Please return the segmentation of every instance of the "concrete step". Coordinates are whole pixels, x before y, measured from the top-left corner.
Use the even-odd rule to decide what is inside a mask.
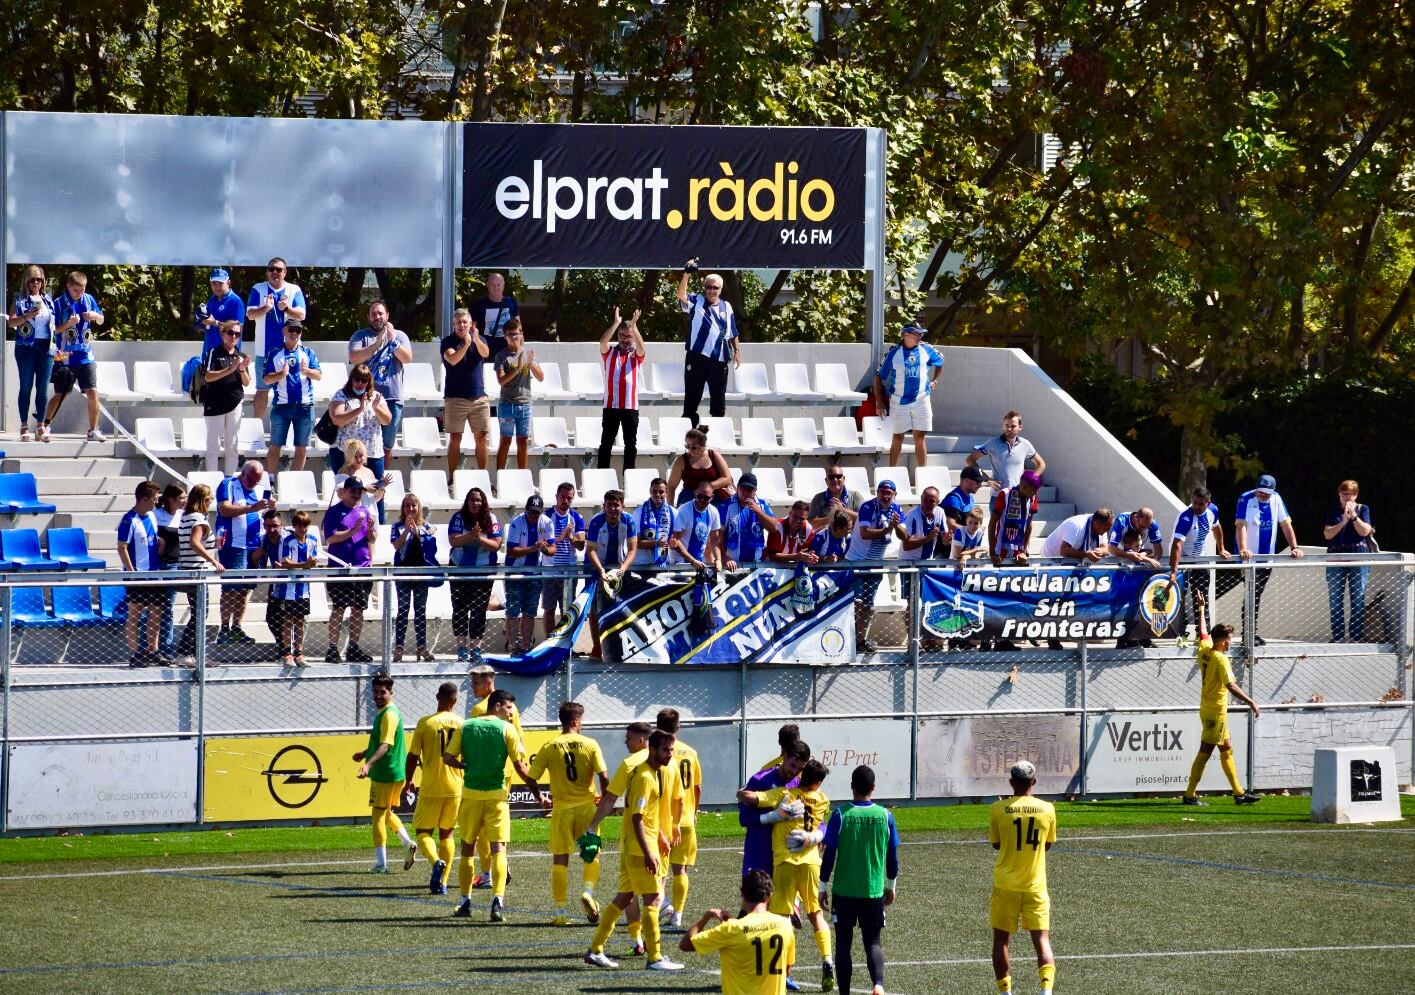
[[[128,461],[120,458],[80,455],[75,457],[55,458],[39,458],[33,457],[7,458],[0,463],[0,473],[26,472],[34,474],[38,478],[87,476],[104,477],[120,476],[126,472],[136,472],[137,468],[129,466]],[[46,487],[42,479],[39,484],[41,492]]]
[[[80,436],[56,436],[48,443],[21,443],[11,434],[0,440],[0,448],[8,459],[47,458],[103,457],[111,458],[116,455],[114,441],[88,442]]]
[[[143,476],[46,476],[39,485],[38,492],[41,500],[49,500],[51,496],[64,495],[126,495],[129,502],[136,486],[147,478]]]
[[[59,514],[114,512],[121,514],[132,506],[133,498],[131,491],[127,494],[58,494],[47,496],[45,500],[55,505]]]

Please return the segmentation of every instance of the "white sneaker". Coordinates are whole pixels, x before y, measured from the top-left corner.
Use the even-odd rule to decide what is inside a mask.
[[[24,443],[33,442],[33,436],[28,426],[26,425],[22,427],[19,438],[20,442]]]
[[[681,912],[674,912],[671,918],[670,923],[671,928],[677,930],[683,930],[683,916]]]
[[[671,904],[664,904],[661,909],[659,918],[661,926],[668,925],[676,912]]]
[[[584,963],[603,968],[610,969],[615,969],[619,967],[619,963],[612,959],[602,952],[595,952],[591,951],[586,953],[583,959]]]
[[[86,441],[99,442],[107,441],[105,435],[99,429],[95,428],[89,430],[86,437]]]
[[[47,442],[51,441],[51,435],[49,427],[45,425],[41,425],[38,429],[38,442]]]
[[[684,964],[670,960],[666,957],[662,957],[656,961],[652,961],[647,964],[647,970],[666,971],[679,971],[684,969]]]

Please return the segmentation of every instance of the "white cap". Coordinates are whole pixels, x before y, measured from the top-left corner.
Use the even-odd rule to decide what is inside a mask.
[[[1010,776],[1012,780],[1023,781],[1029,781],[1035,778],[1036,774],[1036,768],[1032,762],[1025,760],[1020,760],[1012,765],[1010,772]]]

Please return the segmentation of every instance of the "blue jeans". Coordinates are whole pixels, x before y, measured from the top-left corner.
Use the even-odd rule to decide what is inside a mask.
[[[18,403],[21,424],[27,424],[29,420],[29,405],[32,394],[34,399],[34,419],[37,424],[43,424],[45,410],[47,405],[53,364],[53,356],[49,349],[49,340],[45,339],[32,344],[16,343],[14,353],[18,378]]]
[[[509,404],[501,401],[498,405],[498,420],[500,437],[504,438],[521,437],[529,437],[531,429],[532,407],[531,403],[517,404]]]
[[[1365,591],[1369,576],[1369,568],[1362,566],[1352,567],[1328,567],[1325,572],[1328,589],[1332,639],[1336,642],[1347,641],[1348,631],[1344,618],[1344,596],[1349,588],[1351,612],[1349,630],[1350,642],[1360,642],[1363,635],[1363,619],[1365,603]]]
[[[282,447],[287,444],[287,439],[293,428],[293,440],[290,444],[297,448],[303,448],[307,446],[313,423],[313,406],[297,403],[271,405],[270,412],[270,445]]]
[[[401,423],[404,407],[402,403],[385,400],[392,416],[389,423],[382,427],[382,433],[385,455],[391,455]]]

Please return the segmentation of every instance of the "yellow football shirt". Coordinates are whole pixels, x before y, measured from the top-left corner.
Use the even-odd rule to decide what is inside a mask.
[[[701,786],[701,765],[697,751],[680,740],[676,740],[673,754],[677,775],[684,794],[682,812],[679,822],[680,827],[695,825],[697,801]]]
[[[795,864],[799,865],[820,864],[823,858],[819,846],[811,846],[794,853],[786,845],[786,838],[793,829],[803,829],[809,833],[825,825],[830,816],[830,800],[824,793],[817,789],[807,791],[799,788],[777,788],[758,793],[758,808],[775,808],[784,798],[801,801],[805,810],[802,818],[774,823],[772,827],[773,859],[775,864]]]
[[[543,774],[548,776],[552,799],[557,806],[573,806],[596,801],[595,774],[605,773],[607,769],[598,743],[578,733],[563,733],[541,747],[534,756],[530,765],[530,774],[539,781]]]
[[[990,808],[989,842],[1000,845],[994,869],[994,887],[1005,890],[1038,893],[1047,891],[1046,866],[1046,845],[1056,841],[1056,817],[1052,803],[1030,796],[1016,796],[994,802]]]
[[[629,755],[621,762],[609,783],[607,790],[618,798],[623,799],[627,792],[631,775],[637,767],[647,762],[648,751],[646,747]]]
[[[794,965],[796,952],[793,929],[788,918],[763,911],[752,913],[721,923],[696,935],[693,939],[693,947],[701,954],[720,952],[721,968],[721,990],[724,995],[785,995],[787,970]]]
[[[408,753],[419,757],[422,770],[419,789],[420,795],[427,798],[451,798],[460,795],[462,788],[462,774],[444,763],[443,755],[462,724],[462,719],[449,711],[440,711],[420,718],[408,747]]]
[[[468,718],[477,718],[488,714],[488,697],[480,699],[469,709]],[[516,731],[517,736],[523,739],[524,735],[521,725],[518,707],[512,702],[509,721]]]
[[[662,771],[660,802],[660,820],[659,825],[665,829],[665,834],[671,838],[671,828],[683,825],[681,814],[675,819],[672,806],[679,803],[684,811],[690,806],[682,782],[678,765],[671,761]]]
[[[1202,680],[1200,707],[1201,713],[1217,714],[1226,711],[1229,698],[1227,686],[1234,678],[1228,654],[1213,649],[1212,639],[1206,636],[1200,643],[1198,653],[1198,665]]]
[[[671,793],[671,773],[662,768],[655,769],[645,762],[636,767],[629,779],[629,784],[625,798],[625,811],[624,822],[621,832],[621,857],[644,856],[631,819],[636,814],[641,816],[646,837],[652,844],[660,830],[663,808],[662,800],[666,786]]]

